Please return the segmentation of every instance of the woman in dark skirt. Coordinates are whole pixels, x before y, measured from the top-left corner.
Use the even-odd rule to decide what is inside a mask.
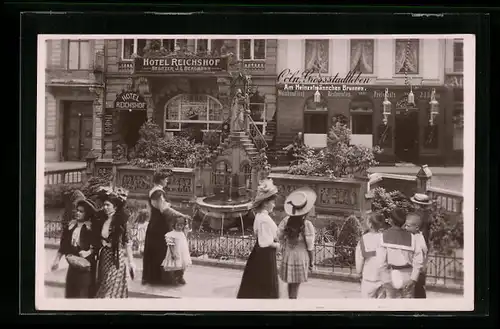
[[[279,286],[276,255],[279,245],[277,238],[277,226],[269,214],[274,209],[278,191],[277,187],[273,184],[272,180],[268,179],[261,183],[258,188],[254,203],[256,214],[254,222],[254,233],[257,238],[256,243],[250,255],[245,268],[237,296],[238,299],[275,299],[279,298]]]
[[[76,204],[75,219],[71,220],[68,224],[64,226],[61,238],[59,251],[52,266],[52,270],[57,270],[61,259],[63,255],[67,258],[69,264],[66,278],[65,295],[66,298],[92,298],[94,293],[95,285],[95,236],[92,230],[91,225],[92,217],[96,214],[96,209],[94,205],[90,200],[80,199]]]

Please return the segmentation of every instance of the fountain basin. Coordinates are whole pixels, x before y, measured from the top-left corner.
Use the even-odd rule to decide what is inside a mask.
[[[247,197],[237,197],[230,199],[222,198],[218,196],[211,196],[207,197],[200,197],[195,200],[203,217],[209,217],[210,221],[210,227],[214,229],[221,229],[228,226],[234,225],[236,220],[243,222],[243,218],[249,211],[252,207],[252,201]]]

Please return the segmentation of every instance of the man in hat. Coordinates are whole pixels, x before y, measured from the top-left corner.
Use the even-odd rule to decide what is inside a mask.
[[[420,231],[424,237],[425,243],[428,248],[429,245],[430,227],[432,220],[431,207],[432,203],[429,197],[425,194],[420,193],[416,193],[413,197],[410,198],[415,207],[415,213],[420,216]],[[426,278],[426,273],[422,272],[419,277],[416,283],[415,288],[415,298],[426,298],[426,292],[425,288]]]
[[[380,246],[376,252],[377,262],[381,268],[380,273],[382,281],[386,289],[388,298],[414,298],[414,288],[424,263],[423,251],[419,246],[415,236],[402,228],[406,220],[406,215],[403,209],[397,208],[392,211],[390,216],[392,227],[383,232]]]

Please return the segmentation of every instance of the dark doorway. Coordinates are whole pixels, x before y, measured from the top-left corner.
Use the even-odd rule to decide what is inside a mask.
[[[84,161],[86,156],[92,148],[93,124],[93,120],[92,116],[93,106],[93,102],[71,101],[63,102],[63,118],[64,122],[63,127],[63,161]]]
[[[413,110],[397,110],[395,120],[395,150],[396,160],[403,162],[417,163],[419,154],[418,125],[418,112]]]
[[[147,115],[146,111],[135,110],[129,111],[124,110],[120,112],[120,132],[122,139],[123,143],[127,145],[128,151],[132,149],[136,144],[140,137],[139,132],[140,128],[147,120]]]

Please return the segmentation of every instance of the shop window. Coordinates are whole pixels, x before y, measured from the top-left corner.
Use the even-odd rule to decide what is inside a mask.
[[[218,99],[208,95],[193,95],[184,94],[173,97],[175,98],[169,100],[165,106],[165,116],[166,120],[165,131],[180,131],[184,128],[187,127],[186,124],[196,124],[203,131],[219,130],[222,123],[222,105]]]
[[[351,40],[350,67],[350,71],[360,72],[364,74],[373,74],[374,72],[373,68],[374,64],[374,40]]]
[[[238,59],[243,60],[265,60],[266,56],[266,39],[240,39],[238,42],[237,53],[238,51]]]
[[[409,74],[419,74],[419,40],[411,39],[413,40],[400,39],[395,40],[395,72],[398,74],[405,74],[405,72]]]
[[[305,70],[313,70],[320,73],[328,73],[329,69],[329,40],[305,40]]]
[[[456,72],[463,72],[464,59],[463,50],[463,40],[461,39],[455,39],[453,42],[453,71]]]
[[[306,112],[304,115],[304,134],[327,134],[328,130],[328,113],[312,113]]]
[[[371,135],[373,131],[373,122],[372,117],[373,117],[371,113],[352,113],[351,116],[351,130],[352,134],[357,135]]]
[[[90,44],[89,40],[69,40],[68,57],[68,70],[89,70],[91,62],[90,57],[91,57]]]

